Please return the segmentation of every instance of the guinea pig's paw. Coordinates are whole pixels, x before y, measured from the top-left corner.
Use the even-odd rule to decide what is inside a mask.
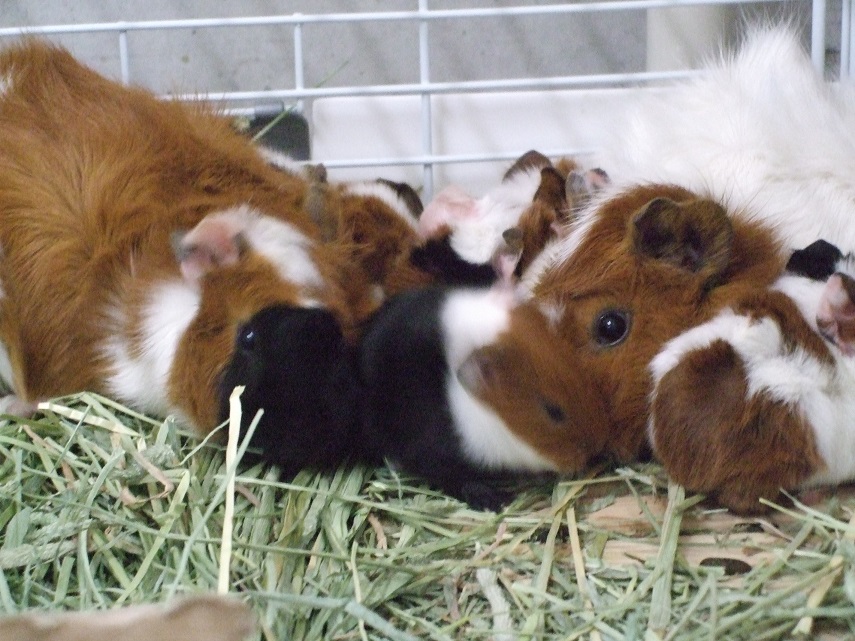
[[[28,418],[35,414],[38,404],[35,402],[27,401],[15,395],[0,396],[0,414],[12,415],[22,418]]]
[[[460,188],[452,185],[444,189],[438,194],[426,205],[419,218],[419,233],[421,237],[426,239],[434,237],[440,234],[442,229],[454,229],[458,221],[477,216],[477,203],[475,199]]]

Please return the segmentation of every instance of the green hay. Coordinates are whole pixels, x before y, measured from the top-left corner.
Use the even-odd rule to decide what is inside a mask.
[[[238,465],[234,493],[227,492],[230,476],[222,446],[199,442],[169,421],[150,420],[97,396],[84,394],[58,402],[32,420],[0,420],[0,608],[4,613],[93,609],[164,601],[182,594],[216,591],[224,571],[229,592],[248,600],[259,619],[259,640],[562,639],[720,639],[853,638],[855,634],[855,499],[848,490],[832,491],[819,506],[778,508],[762,519],[736,519],[669,484],[656,464],[604,470],[595,475],[527,489],[501,514],[479,512],[386,469],[347,468],[328,475],[304,473],[284,483],[270,467]],[[728,575],[728,565],[696,561],[700,556],[743,558],[744,574]],[[221,558],[223,531],[232,545]],[[233,514],[226,514],[226,494],[233,497]]]

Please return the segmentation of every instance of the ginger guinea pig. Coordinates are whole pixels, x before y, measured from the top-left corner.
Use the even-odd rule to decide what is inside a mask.
[[[39,400],[85,390],[100,392],[152,415],[176,414],[200,434],[209,433],[222,419],[221,406],[231,384],[254,384],[259,379],[242,355],[248,324],[259,323],[260,345],[279,346],[265,336],[272,316],[281,319],[277,341],[285,330],[305,360],[315,358],[314,344],[334,344],[353,333],[360,316],[372,308],[367,282],[344,248],[319,242],[318,229],[304,210],[308,184],[304,178],[271,168],[250,142],[234,133],[228,121],[202,107],[161,101],[143,90],[121,86],[80,65],[66,50],[28,40],[0,53],[0,289],[0,377],[12,392],[5,404],[20,411],[32,410]],[[311,421],[316,443],[325,441],[327,427],[338,436],[338,417],[327,418],[299,396],[315,397],[319,380],[292,351],[275,373],[262,376],[265,386],[288,391],[265,415],[259,433],[275,432],[285,438],[294,415],[300,431]],[[316,357],[334,359],[334,354],[322,350]]]

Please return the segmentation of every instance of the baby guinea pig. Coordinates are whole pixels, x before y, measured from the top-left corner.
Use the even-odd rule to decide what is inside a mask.
[[[763,509],[758,499],[776,500],[781,488],[792,491],[851,480],[855,475],[855,367],[851,342],[854,303],[846,282],[850,280],[848,259],[830,244],[821,241],[795,253],[783,275],[769,288],[749,295],[708,322],[688,330],[665,345],[650,365],[654,380],[649,433],[655,454],[671,477],[692,490],[710,493],[726,506],[739,512],[755,512]]]
[[[261,310],[238,329],[233,356],[223,374],[220,386],[220,419],[225,420],[229,413],[229,398],[236,385],[246,386],[241,398],[242,420],[241,427],[244,434],[260,408],[263,412],[253,436],[252,447],[261,451],[260,458],[277,465],[285,476],[292,476],[305,467],[317,470],[332,469],[344,461],[353,451],[359,399],[352,348],[345,340],[337,320],[328,310],[280,305]]]
[[[822,336],[837,346],[845,356],[855,356],[855,277],[855,258],[852,254],[845,255],[835,246],[824,240],[819,240],[803,249],[794,251],[787,265],[787,272],[814,280],[825,282],[816,310],[816,321],[817,327]]]
[[[520,252],[510,249],[496,258],[499,281],[491,288],[457,288],[431,287],[405,292],[390,299],[370,321],[359,345],[358,374],[364,391],[360,440],[368,456],[384,457],[394,466],[424,478],[432,485],[479,508],[497,509],[511,497],[496,487],[497,480],[579,469],[585,460],[581,452],[597,445],[575,443],[567,437],[567,421],[592,419],[577,409],[578,379],[561,376],[560,355],[544,347],[538,336],[550,330],[546,318],[529,307],[519,307],[511,276]],[[595,429],[589,438],[598,439]]]
[[[607,174],[598,168],[583,173],[575,161],[564,158],[554,164],[544,155],[532,150],[519,157],[504,175],[500,184],[477,200],[457,186],[449,186],[436,195],[420,215],[418,224],[423,243],[413,250],[410,260],[414,266],[434,276],[437,282],[455,286],[486,286],[497,280],[490,258],[503,246],[502,234],[509,229],[519,229],[522,233],[522,252],[516,268],[517,275],[521,274],[550,242],[563,234],[564,226],[589,199],[609,182]]]

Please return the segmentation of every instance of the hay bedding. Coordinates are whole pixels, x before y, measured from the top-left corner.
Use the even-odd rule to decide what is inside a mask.
[[[501,514],[470,511],[466,506],[384,469],[343,469],[332,475],[301,474],[286,484],[267,466],[232,465],[222,447],[197,441],[168,421],[154,421],[93,395],[85,394],[48,404],[33,420],[0,420],[0,606],[5,613],[99,610],[143,604],[175,603],[177,597],[227,591],[233,601],[201,603],[224,622],[207,641],[240,640],[246,629],[235,628],[235,601],[247,604],[257,625],[249,639],[497,639],[714,639],[855,638],[855,494],[848,488],[827,491],[813,506],[776,507],[764,518],[739,518],[706,505],[668,482],[657,465],[601,469],[586,477],[528,488]],[[18,617],[0,618],[0,640],[96,638],[92,636],[26,637]],[[129,627],[149,639],[158,637],[156,624],[146,621]],[[174,630],[167,638],[196,639],[187,630]],[[109,641],[136,638],[111,631]]]

